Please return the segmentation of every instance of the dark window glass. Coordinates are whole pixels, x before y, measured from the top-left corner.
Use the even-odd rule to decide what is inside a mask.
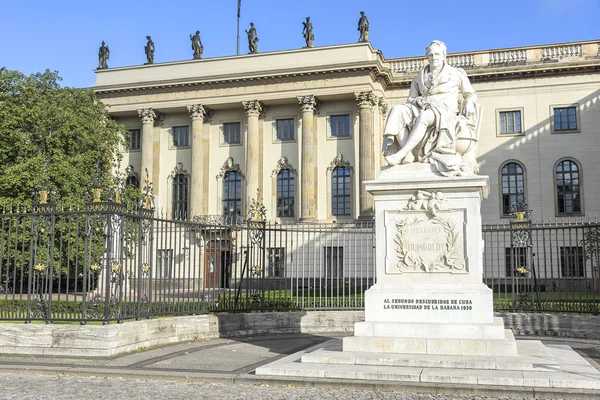
[[[277,217],[294,217],[295,195],[295,178],[293,173],[288,169],[282,169],[277,176]]]
[[[141,148],[141,134],[140,129],[132,129],[128,131],[129,146],[130,145],[129,149],[132,150],[140,150]]]
[[[173,146],[176,147],[189,147],[189,127],[187,126],[182,126],[180,127],[173,127]]]
[[[511,134],[522,133],[521,120],[521,110],[515,111],[508,111],[499,113],[500,123],[500,134]]]
[[[350,202],[351,198],[350,170],[344,167],[337,167],[333,170],[331,183],[332,191],[332,215],[337,216],[351,216]]]
[[[524,200],[524,173],[522,167],[517,163],[512,162],[505,164],[501,171],[502,202],[503,215],[510,215],[512,206],[520,200]]]
[[[562,277],[584,277],[584,258],[583,247],[573,246],[571,247],[561,247],[560,249],[561,271]]]
[[[223,182],[223,194],[222,198],[223,214],[225,216],[241,216],[241,179],[240,174],[234,171],[230,171],[225,176]]]
[[[330,115],[330,128],[332,137],[350,137],[350,115],[347,114],[343,115]]]
[[[557,198],[558,214],[577,214],[581,213],[580,182],[580,176],[577,164],[571,160],[564,160],[557,165],[556,172]]]
[[[173,179],[172,211],[172,219],[183,219],[187,218],[188,206],[188,179],[186,175],[182,174],[177,174]]]
[[[282,141],[290,141],[295,139],[294,130],[294,119],[276,119],[276,139]]]
[[[577,124],[576,107],[562,107],[560,108],[554,108],[554,131],[562,131],[577,130]]]
[[[241,144],[241,123],[237,122],[232,123],[223,123],[223,142],[227,144]]]

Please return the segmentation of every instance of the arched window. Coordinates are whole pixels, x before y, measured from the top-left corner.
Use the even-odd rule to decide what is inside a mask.
[[[241,216],[241,200],[242,196],[241,189],[241,177],[239,173],[235,171],[230,171],[225,174],[223,181],[223,194],[222,198],[223,214],[225,216]]]
[[[137,188],[141,187],[140,186],[140,183],[138,178],[134,175],[129,175],[126,179],[126,187],[131,185]]]
[[[188,178],[186,174],[180,173],[173,176],[172,208],[172,219],[183,219],[187,218],[188,208]]]
[[[277,175],[277,217],[294,217],[295,195],[295,175],[288,169],[282,169]]]
[[[579,165],[572,159],[565,159],[557,163],[555,169],[555,176],[557,200],[557,215],[581,214],[582,209],[580,190],[581,190],[580,181],[581,177]]]
[[[513,206],[520,201],[525,201],[525,174],[522,166],[516,162],[507,162],[501,169],[501,182],[502,204],[502,214],[505,216],[511,215]]]
[[[332,199],[332,215],[337,216],[351,216],[351,174],[350,170],[344,167],[338,166],[333,170],[331,179]]]

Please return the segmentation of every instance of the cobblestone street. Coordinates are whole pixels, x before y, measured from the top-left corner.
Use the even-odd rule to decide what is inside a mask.
[[[338,388],[334,389],[305,387],[294,385],[270,385],[258,384],[254,385],[213,383],[183,381],[170,381],[155,379],[141,379],[106,377],[27,374],[0,373],[0,380],[2,380],[0,398],[13,400],[29,399],[33,400],[44,399],[60,399],[64,400],[75,399],[124,399],[128,400],[141,399],[237,399],[241,400],[296,399],[391,399],[414,400],[443,400],[458,399],[462,400],[509,399],[533,399],[529,397],[488,397],[468,395],[441,395],[406,393],[401,392]]]

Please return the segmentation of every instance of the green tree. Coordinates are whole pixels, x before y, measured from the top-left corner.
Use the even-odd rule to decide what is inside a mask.
[[[98,159],[101,175],[109,182],[108,174],[114,158],[125,145],[124,137],[126,130],[110,117],[104,104],[98,100],[91,89],[61,87],[59,73],[48,71],[27,76],[19,72],[0,68],[0,136],[3,140],[0,152],[0,202],[10,201],[27,202],[30,198],[32,188],[46,177],[59,199],[69,202],[79,202],[88,196],[88,185],[97,171],[96,162]],[[44,163],[47,167],[44,173]]]

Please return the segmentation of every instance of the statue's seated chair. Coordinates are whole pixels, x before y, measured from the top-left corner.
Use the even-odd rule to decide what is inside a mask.
[[[468,118],[459,116],[457,125],[456,151],[462,156],[464,162],[470,166],[476,175],[479,171],[479,166],[476,157],[477,148],[480,134],[482,119],[483,109],[482,105],[478,103],[474,103],[475,113]],[[461,112],[463,106],[462,101],[459,101],[459,113]]]

